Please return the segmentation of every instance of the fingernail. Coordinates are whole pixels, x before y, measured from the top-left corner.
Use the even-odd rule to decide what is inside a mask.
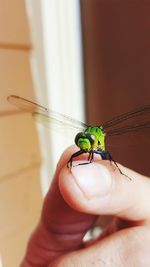
[[[97,162],[94,162],[89,164],[83,165],[79,165],[79,164],[84,162],[82,161],[83,162],[78,161],[79,162],[74,162],[74,166],[71,169],[71,171],[76,183],[80,189],[87,198],[90,198],[98,196],[102,196],[106,195],[109,191],[111,186],[112,180],[111,175],[108,169],[103,165]]]

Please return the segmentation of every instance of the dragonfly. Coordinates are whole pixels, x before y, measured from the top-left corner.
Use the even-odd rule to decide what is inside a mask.
[[[79,149],[78,151],[72,154],[67,164],[68,167],[73,167],[73,161],[79,156],[85,153],[88,154],[87,161],[77,164],[79,165],[83,165],[92,163],[94,159],[94,155],[98,154],[102,160],[109,160],[111,164],[114,163],[115,167],[119,170],[120,174],[126,175],[122,172],[117,163],[113,158],[110,153],[106,148],[106,138],[113,136],[117,136],[134,132],[142,131],[142,130],[150,128],[150,105],[146,105],[135,109],[117,116],[104,123],[101,125],[92,125],[90,126],[84,123],[65,115],[51,110],[43,106],[19,96],[15,95],[11,95],[7,98],[10,103],[16,106],[20,109],[26,112],[32,113],[34,117],[40,119],[40,121],[49,125],[54,124],[60,127],[64,127],[78,131],[75,137],[75,143]]]

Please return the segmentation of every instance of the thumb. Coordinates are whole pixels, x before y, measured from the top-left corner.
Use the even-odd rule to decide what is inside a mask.
[[[61,172],[59,182],[59,186],[62,194],[67,203],[73,208],[86,213],[97,215],[113,215],[124,219],[136,221],[150,221],[150,205],[147,203],[150,203],[150,179],[126,168],[119,165],[120,169],[126,175],[121,175],[117,168],[114,169],[111,164],[107,161],[98,161],[87,165],[79,165],[78,166],[79,162],[75,162],[77,166],[72,168],[70,173],[66,177],[66,172],[70,172],[66,168]],[[131,180],[128,178],[129,176]]]
[[[124,267],[129,266],[150,266],[149,248],[150,246],[150,233],[149,229],[150,209],[149,203],[150,201],[150,197],[149,193],[150,189],[150,181],[148,178],[121,166],[119,166],[124,175],[121,175],[117,169],[113,169],[109,162],[105,161],[101,161],[86,165],[77,165],[81,162],[74,163],[78,166],[72,168],[70,174],[68,169],[64,168],[59,177],[59,187],[64,198],[71,207],[80,211],[97,215],[113,215],[117,217],[131,221],[131,227],[123,229],[109,235],[104,235],[104,237],[94,242],[89,246],[83,249],[72,252],[58,259],[51,267],[55,266],[56,267],[63,266],[67,267],[72,266],[82,266],[91,267],[108,266],[115,267],[120,266]],[[68,171],[68,175],[63,176]],[[131,180],[126,177],[126,175],[131,178]]]

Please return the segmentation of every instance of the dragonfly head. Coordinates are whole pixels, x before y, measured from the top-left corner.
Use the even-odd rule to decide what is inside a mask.
[[[82,150],[87,151],[87,152],[92,150],[92,149],[96,148],[98,144],[97,143],[97,139],[95,135],[93,134],[88,133],[84,132],[80,132],[76,135],[75,140],[75,144]]]

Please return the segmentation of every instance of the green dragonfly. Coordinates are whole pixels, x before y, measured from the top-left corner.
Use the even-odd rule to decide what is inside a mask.
[[[123,174],[116,162],[106,148],[105,142],[107,137],[120,135],[139,131],[150,128],[150,105],[143,106],[132,111],[119,115],[112,119],[101,125],[95,126],[89,126],[81,122],[70,117],[57,112],[52,111],[38,104],[31,101],[15,95],[8,96],[8,101],[16,106],[22,110],[31,113],[41,121],[50,124],[54,123],[60,127],[62,127],[74,129],[78,132],[75,137],[75,144],[78,146],[79,150],[73,154],[70,158],[68,162],[68,167],[73,167],[73,160],[80,155],[84,153],[88,153],[88,160],[85,162],[79,164],[79,165],[88,164],[92,162],[94,158],[94,154],[98,154],[102,160],[108,160],[112,163],[114,163],[119,172]]]

